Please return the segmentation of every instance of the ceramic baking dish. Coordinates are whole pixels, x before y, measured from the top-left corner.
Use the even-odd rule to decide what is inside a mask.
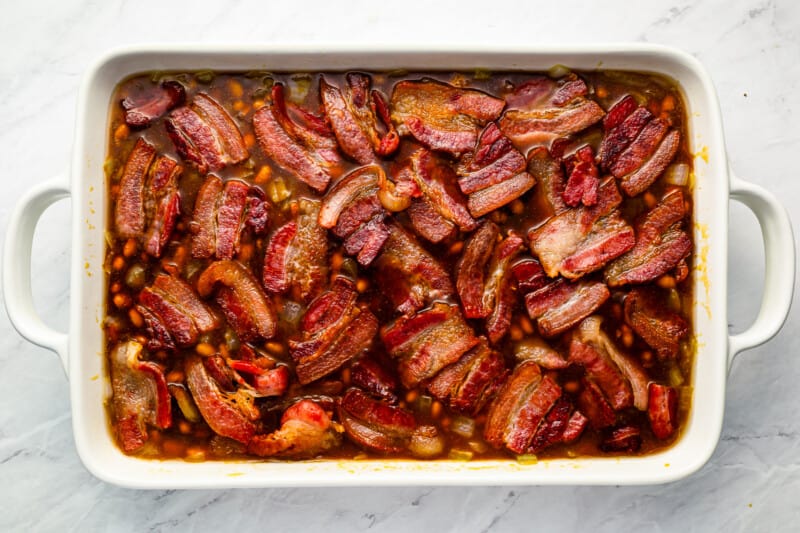
[[[768,340],[778,331],[788,314],[794,287],[794,241],[787,213],[769,192],[735,177],[727,164],[718,99],[709,76],[696,59],[682,52],[661,46],[631,44],[512,48],[406,48],[300,47],[192,45],[141,46],[113,51],[88,70],[80,90],[71,172],[32,188],[19,202],[11,217],[4,252],[3,286],[6,306],[12,323],[25,338],[59,354],[70,381],[74,436],[80,457],[91,473],[110,483],[139,488],[201,488],[285,486],[404,485],[657,484],[690,475],[709,459],[719,439],[723,418],[726,376],[734,355]],[[694,364],[692,409],[678,443],[661,452],[643,457],[558,459],[523,465],[513,460],[472,461],[326,460],[303,462],[261,462],[251,461],[191,463],[178,460],[144,460],[124,455],[115,444],[107,422],[104,402],[111,392],[103,366],[103,335],[100,326],[103,314],[104,282],[103,268],[106,205],[103,167],[110,97],[117,82],[134,73],[157,70],[247,70],[304,71],[361,69],[368,70],[546,70],[559,63],[575,69],[617,69],[656,72],[677,80],[688,107],[689,148],[695,155],[696,186],[694,191],[695,287],[694,320],[698,350]],[[67,334],[46,327],[33,309],[30,282],[30,252],[35,223],[48,205],[67,196],[72,200],[72,262],[70,325]],[[766,252],[766,280],[760,313],[750,329],[734,336],[728,333],[726,301],[727,275],[728,200],[741,201],[753,211],[761,224]]]

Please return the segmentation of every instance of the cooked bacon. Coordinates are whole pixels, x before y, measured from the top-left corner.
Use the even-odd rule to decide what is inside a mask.
[[[390,233],[383,221],[387,214],[380,202],[378,195],[381,185],[386,182],[386,176],[380,167],[372,165],[355,170],[337,182],[323,199],[318,219],[320,226],[331,229],[335,235],[345,239],[345,252],[356,257],[360,264],[368,267],[381,250]]]
[[[232,395],[221,391],[218,384],[213,380],[200,357],[191,354],[186,360],[185,368],[187,384],[194,400],[201,414],[211,429],[218,434],[246,444],[251,440],[256,431],[256,427],[250,416],[243,412],[240,405],[232,399]]]
[[[273,293],[284,293],[291,289],[293,297],[306,302],[317,296],[327,278],[328,267],[327,262],[328,241],[326,230],[317,223],[320,211],[320,202],[305,200],[300,203],[301,212],[295,220],[287,223],[275,231],[271,237],[265,253],[262,274],[262,282],[267,291]]]
[[[395,223],[388,223],[389,235],[381,253],[375,261],[377,283],[398,311],[405,314],[410,314],[433,301],[445,298],[453,294],[454,290],[449,276],[442,266],[403,229]]]
[[[667,191],[656,206],[638,219],[635,225],[636,242],[634,247],[609,265],[606,269],[604,275],[609,286],[616,287],[631,283],[635,284],[649,282],[671,270],[690,254],[692,246],[691,240],[681,226],[685,214],[683,195],[680,189],[675,188]]]
[[[633,248],[635,241],[633,230],[622,217],[617,207],[622,200],[613,178],[609,177],[602,182],[598,194],[598,203],[590,207],[583,206],[567,210],[552,218],[543,225],[529,232],[531,249],[538,257],[548,275],[554,277],[560,274],[569,279],[575,279],[599,269],[612,260]]]
[[[351,379],[353,384],[358,387],[377,396],[381,397],[391,403],[396,403],[398,398],[397,396],[398,384],[393,374],[392,374],[372,358],[364,357],[355,362],[351,368]]]
[[[470,212],[474,217],[479,217],[503,206],[518,198],[534,186],[536,182],[535,178],[526,172],[522,172],[511,178],[503,182],[474,193],[469,196],[467,204]]]
[[[654,153],[669,129],[668,124],[664,119],[656,118],[646,123],[637,136],[610,166],[609,169],[613,175],[620,178],[634,171],[638,168]]]
[[[538,337],[528,337],[515,345],[514,351],[514,355],[518,362],[527,361],[533,361],[543,368],[551,370],[561,370],[567,368],[569,364],[560,353],[551,347],[542,339]]]
[[[450,166],[435,156],[430,151],[422,149],[416,152],[410,157],[411,169],[411,176],[428,202],[442,217],[455,224],[463,231],[472,231],[477,224],[468,211],[465,198],[455,185],[456,177],[455,173]]]
[[[520,292],[528,292],[537,290],[550,282],[550,281],[541,265],[537,260],[530,257],[524,257],[514,263],[511,267],[511,271]]]
[[[633,404],[633,395],[629,384],[605,351],[598,349],[591,345],[582,342],[574,337],[570,345],[569,363],[583,366],[586,373],[587,378],[597,384],[613,409],[620,410],[629,407]]]
[[[163,350],[172,351],[176,348],[175,341],[160,316],[156,314],[146,307],[142,305],[136,305],[135,308],[143,317],[145,331],[147,338],[147,342],[146,346],[149,350],[154,351]]]
[[[599,172],[594,162],[594,155],[591,146],[586,145],[577,150],[574,155],[565,161],[569,175],[563,194],[564,201],[568,205],[573,207],[582,204],[586,206],[593,206],[598,202]]]
[[[148,315],[156,315],[159,319],[154,321],[151,316],[145,317],[149,319],[148,326],[158,331],[163,331],[161,325],[168,331],[169,335],[177,345],[182,347],[189,346],[195,343],[199,334],[215,330],[219,325],[219,320],[198,298],[188,284],[180,279],[169,275],[161,274],[156,277],[152,285],[143,289],[139,294],[138,298],[140,306],[148,309]],[[171,342],[163,343],[168,346]]]
[[[626,95],[622,98],[609,109],[603,120],[603,128],[607,131],[611,130],[619,125],[634,111],[639,107],[635,98],[630,95]]]
[[[381,337],[388,353],[393,357],[398,359],[398,374],[404,386],[411,389],[424,380],[432,377],[445,367],[455,362],[468,350],[477,344],[479,340],[464,320],[458,307],[442,303],[434,303],[430,308],[409,317],[403,316],[381,330]]]
[[[139,137],[125,164],[120,182],[119,194],[116,205],[115,214],[116,229],[119,236],[123,238],[135,238],[141,236],[146,224],[144,207],[145,195],[144,188],[147,174],[156,153],[154,147],[142,138]]]
[[[197,166],[199,172],[204,174],[210,171],[218,171],[229,165],[236,164],[246,159],[248,155],[241,133],[232,118],[221,105],[205,93],[199,93],[194,98],[190,106],[178,107],[171,112],[165,122],[167,132],[181,157]]]
[[[253,117],[253,127],[262,151],[277,163],[294,174],[299,179],[319,192],[323,192],[332,178],[338,175],[341,159],[336,150],[336,140],[331,132],[321,132],[322,128],[312,128],[303,124],[301,120],[295,121],[288,115],[283,85],[278,83],[272,87],[272,101],[257,111]],[[314,118],[298,108],[294,114],[307,121]]]
[[[378,328],[378,322],[374,315],[365,307],[356,305],[356,290],[351,279],[339,275],[335,280],[330,291],[321,294],[310,304],[301,324],[302,336],[301,340],[290,340],[289,344],[292,356],[296,363],[296,370],[300,384],[307,384],[329,374],[360,355],[369,348]]]
[[[239,250],[241,235],[248,224],[258,232],[263,232],[266,224],[266,202],[260,190],[237,180],[229,180],[225,182],[215,175],[209,175],[202,184],[196,197],[194,210],[190,228],[193,234],[191,249],[193,257],[202,258],[232,259]]]
[[[659,439],[667,439],[673,434],[677,427],[677,408],[678,400],[677,393],[674,388],[656,383],[649,383],[649,400],[648,415],[653,433]]]
[[[408,411],[371,398],[358,389],[352,388],[344,394],[339,407],[339,418],[349,439],[361,446],[381,453],[397,453],[406,449],[417,424],[414,415]]]
[[[253,320],[242,302],[237,296],[233,290],[225,286],[221,286],[216,290],[214,300],[221,309],[226,321],[233,329],[241,341],[247,342],[251,342],[259,340],[261,336]]]
[[[506,98],[509,107],[499,121],[500,129],[514,142],[521,145],[544,144],[556,138],[579,132],[601,120],[605,114],[602,108],[593,101],[585,98],[588,89],[584,81],[572,74],[560,80],[554,80],[543,77],[537,77],[519,86],[516,91]]]
[[[340,441],[338,434],[334,431],[331,419],[322,407],[313,401],[307,399],[303,399],[289,407],[282,416],[280,428],[270,434],[262,435],[255,435],[249,443],[247,449],[249,453],[264,457],[312,457],[338,445]]]
[[[510,267],[511,262],[524,247],[523,239],[511,230],[507,237],[495,247],[488,270],[489,275],[485,285],[483,297],[484,304],[492,310],[486,320],[486,328],[490,341],[496,344],[505,336],[510,326],[512,313],[516,298],[512,281],[512,275]]]
[[[399,147],[399,137],[387,113],[388,108],[381,94],[376,91],[370,91],[371,79],[366,75],[358,73],[348,73],[346,76],[347,86],[342,90],[328,83],[323,76],[320,81],[320,98],[324,111],[330,122],[339,144],[343,152],[361,164],[371,164],[377,161],[377,156],[388,156]],[[382,136],[378,130],[379,125],[378,121],[379,116],[387,130]]]
[[[258,397],[263,397],[280,396],[284,394],[289,386],[290,374],[289,368],[284,365],[277,366],[273,368],[264,368],[255,362],[232,359],[228,361],[229,367],[238,373],[244,373],[250,375],[253,383],[252,386]]]
[[[579,411],[574,411],[572,414],[562,435],[562,442],[567,443],[567,444],[573,442],[579,438],[588,424],[588,418]]]
[[[571,402],[562,396],[555,403],[542,421],[534,436],[532,441],[527,450],[530,453],[537,453],[550,446],[563,442],[563,435],[568,426],[573,407]]]
[[[491,405],[484,430],[484,437],[489,444],[498,449],[504,446],[513,452],[520,454],[528,451],[543,419],[561,396],[561,388],[548,376],[543,377],[538,366],[532,362],[523,362],[517,366],[501,388]]]
[[[148,439],[147,426],[154,426],[163,429],[169,428],[172,424],[171,409],[171,401],[165,377],[161,368],[153,362],[141,360],[143,346],[134,340],[117,344],[113,349],[110,356],[113,397],[112,405],[116,422],[117,435],[119,443],[125,453],[134,453],[142,447]]]
[[[680,133],[676,130],[671,130],[664,138],[656,150],[638,169],[631,173],[620,178],[620,186],[628,196],[635,196],[642,193],[650,187],[663,172],[674,158],[680,145]]]
[[[260,288],[258,283],[246,268],[236,261],[221,260],[210,264],[197,279],[197,292],[204,297],[210,295],[217,283],[229,288],[241,307],[243,314],[253,325],[252,338],[270,339],[276,332],[276,316],[269,300]]]
[[[633,111],[616,126],[612,127],[605,125],[606,133],[601,142],[597,155],[602,169],[609,170],[612,165],[641,132],[645,125],[654,118],[648,109],[640,107]],[[618,108],[615,106],[609,113],[613,112]],[[619,105],[629,100],[624,99]],[[631,96],[630,99],[635,103]]]
[[[127,125],[136,128],[143,128],[148,126],[154,121],[173,108],[183,104],[185,100],[185,88],[177,81],[166,81],[157,86],[150,86],[141,94],[127,97],[120,102],[125,112],[125,121]]]
[[[600,445],[600,449],[605,452],[635,452],[640,449],[642,440],[640,434],[640,428],[629,425],[612,429]]]
[[[600,372],[606,373],[606,367],[615,366],[628,382],[633,395],[633,405],[638,409],[643,411],[647,409],[648,399],[648,386],[649,378],[639,363],[633,358],[621,352],[601,329],[602,318],[598,316],[592,316],[584,320],[579,326],[573,339],[573,345],[577,343],[589,346],[594,353],[589,353],[584,347],[582,360],[591,361],[587,368],[590,378],[600,380]],[[621,405],[623,400],[615,396],[609,399],[613,406]],[[612,378],[605,373],[604,383],[600,383],[601,388],[606,386]],[[573,351],[571,347],[570,360],[573,360]],[[604,389],[605,394],[609,394],[609,390]],[[613,394],[619,394],[616,389]]]
[[[407,211],[411,225],[415,232],[420,236],[433,243],[438,243],[454,236],[457,231],[456,225],[442,216],[433,206],[428,199],[424,197],[413,201]]]
[[[147,189],[151,198],[150,202],[145,199],[145,210],[150,212],[150,224],[143,237],[145,251],[153,257],[160,257],[164,247],[167,243],[175,226],[176,220],[180,212],[180,194],[178,188],[178,180],[183,170],[173,159],[166,157],[158,157],[154,163]],[[148,210],[148,203],[156,204]]]
[[[528,159],[527,170],[534,178],[541,189],[552,210],[552,214],[557,215],[569,209],[564,200],[564,194],[566,183],[561,164],[556,159],[552,157],[547,148],[541,146],[532,149],[528,154]]]
[[[431,380],[427,387],[431,394],[440,400],[447,403],[453,410],[474,416],[484,407],[501,385],[507,374],[503,358],[499,353],[490,349],[484,340],[454,363],[446,367]]]
[[[392,118],[398,125],[398,132],[402,135],[410,134],[431,149],[458,154],[469,151],[475,144],[481,127],[499,116],[505,104],[502,100],[476,90],[457,88],[447,84],[435,81],[401,81],[394,86],[391,102]]]
[[[529,316],[533,319],[537,319],[537,323],[540,333],[545,337],[551,337],[559,334],[567,330],[588,316],[601,306],[610,296],[609,290],[602,282],[582,281],[571,283],[561,277],[526,295],[525,302]]]
[[[499,236],[499,228],[492,221],[484,221],[470,237],[465,244],[463,253],[456,266],[456,289],[459,295],[466,318],[485,318],[493,309],[484,302],[485,270]]]
[[[577,403],[580,410],[588,419],[590,425],[597,430],[613,425],[616,421],[616,414],[598,386],[592,381],[584,377],[581,381],[582,388],[577,398]]]
[[[678,314],[663,307],[663,299],[659,297],[654,288],[637,287],[631,290],[625,298],[624,309],[626,323],[651,347],[655,350],[660,359],[674,359],[678,354],[681,339],[688,334],[688,323]]]

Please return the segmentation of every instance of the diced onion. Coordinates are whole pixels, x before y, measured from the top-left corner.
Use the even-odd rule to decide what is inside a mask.
[[[468,445],[474,453],[482,454],[488,451],[488,445],[483,441],[478,440],[476,441],[469,441]]]
[[[516,456],[516,459],[518,463],[525,465],[535,464],[538,463],[538,457],[534,454],[524,454]]]
[[[682,186],[688,185],[689,179],[689,167],[686,163],[671,164],[665,171],[664,178],[665,182],[671,185]]]
[[[677,365],[671,365],[668,371],[668,377],[669,385],[675,388],[681,387],[684,382],[684,378],[682,373],[680,369]]]
[[[470,418],[462,416],[455,416],[452,420],[450,427],[451,432],[468,439],[473,437],[475,429],[475,421]]]
[[[174,384],[169,384],[169,391],[175,399],[184,417],[189,421],[195,423],[200,421],[200,415],[189,393],[182,386]]]
[[[556,64],[549,69],[548,72],[549,77],[556,79],[561,78],[571,73],[571,70],[567,66],[560,64]]]
[[[411,198],[406,196],[401,196],[394,194],[394,191],[382,188],[378,190],[377,196],[382,206],[390,212],[399,212],[408,208],[411,202]]]
[[[413,456],[423,459],[428,459],[433,458],[442,454],[446,444],[444,439],[435,426],[430,425],[421,426],[413,433],[409,443],[409,450]]]
[[[473,452],[465,450],[451,449],[448,455],[448,459],[456,461],[468,461],[472,459],[474,455]]]

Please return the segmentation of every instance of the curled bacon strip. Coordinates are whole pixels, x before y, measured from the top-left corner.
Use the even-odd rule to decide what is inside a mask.
[[[143,93],[127,97],[120,102],[125,112],[125,121],[128,126],[139,128],[147,127],[154,121],[173,108],[183,104],[185,100],[185,89],[178,81],[166,81],[157,86],[149,86]]]
[[[352,388],[347,391],[341,401],[339,409],[339,416],[348,438],[360,446],[382,453],[397,453],[406,449],[417,425],[414,415],[410,412],[398,407],[371,398],[358,389]]]
[[[409,134],[431,149],[445,151],[455,154],[467,152],[474,147],[481,127],[499,116],[505,104],[502,100],[473,89],[460,89],[447,84],[435,81],[401,81],[395,85],[391,100],[392,119],[398,124],[398,132],[402,135]]]
[[[147,424],[164,429],[171,427],[171,401],[165,377],[161,368],[153,362],[141,360],[143,346],[134,340],[116,344],[111,353],[111,378],[113,393],[112,406],[117,423],[116,428],[119,443],[125,453],[134,453],[144,445],[148,438]]]
[[[660,359],[674,359],[678,354],[681,339],[688,334],[688,323],[678,314],[663,307],[663,299],[659,298],[654,288],[634,288],[625,298],[624,310],[626,323],[650,346],[655,350]]]
[[[224,260],[214,262],[206,268],[197,280],[197,289],[199,294],[204,297],[210,295],[217,283],[229,288],[240,306],[241,312],[253,326],[252,336],[260,338],[269,339],[275,334],[276,326],[276,317],[270,302],[248,270],[237,262]]]
[[[318,118],[298,108],[293,109],[298,120],[294,120],[289,116],[284,95],[284,85],[275,83],[272,90],[272,101],[257,111],[253,117],[253,127],[261,149],[271,158],[318,192],[324,192],[332,178],[338,175],[341,159],[336,150],[336,139]]]
[[[580,281],[572,283],[562,278],[558,278],[526,295],[525,300],[528,313],[532,319],[536,319],[540,333],[545,337],[551,337],[562,333],[578,323],[597,309],[610,297],[609,289],[601,282],[591,281]]]
[[[388,107],[379,91],[370,91],[371,80],[368,75],[352,72],[346,75],[347,86],[342,90],[328,83],[324,76],[320,81],[320,97],[324,111],[330,122],[340,147],[345,154],[362,164],[370,164],[377,161],[377,156],[387,156],[394,152],[399,145],[399,137],[388,115]],[[382,136],[379,131],[379,118],[386,128],[386,132]]]
[[[410,158],[410,175],[429,207],[437,212],[445,221],[457,226],[464,231],[471,231],[478,225],[467,208],[467,201],[455,185],[456,175],[450,166],[434,156],[432,152],[423,149],[414,153]]]

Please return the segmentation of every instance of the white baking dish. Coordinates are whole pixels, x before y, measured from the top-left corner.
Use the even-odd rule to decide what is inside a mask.
[[[99,478],[120,485],[144,488],[202,488],[283,486],[388,485],[650,484],[675,480],[696,471],[711,457],[722,428],[726,375],[732,358],[739,352],[767,341],[779,330],[789,311],[794,285],[794,242],[788,215],[769,192],[734,177],[727,164],[719,106],[712,83],[703,67],[688,54],[660,46],[658,45],[555,46],[524,49],[403,48],[363,50],[345,47],[299,47],[192,45],[145,46],[118,50],[106,55],[89,70],[81,85],[71,172],[33,188],[21,199],[11,217],[4,252],[3,285],[8,313],[16,329],[29,340],[59,354],[70,380],[74,435],[79,454],[87,468]],[[665,451],[644,457],[559,459],[523,465],[512,460],[418,462],[399,460],[327,460],[307,462],[189,462],[143,460],[124,455],[116,446],[107,423],[104,402],[110,391],[103,369],[103,338],[101,327],[105,291],[103,269],[106,206],[103,167],[106,151],[108,108],[114,85],[132,73],[156,70],[246,70],[304,71],[353,69],[382,70],[403,68],[413,70],[545,70],[558,63],[577,69],[619,69],[658,72],[677,80],[684,94],[689,116],[690,150],[695,154],[695,293],[694,320],[698,349],[693,372],[694,398],[681,440]],[[67,196],[72,200],[72,237],[71,319],[68,334],[54,331],[44,325],[33,309],[30,286],[30,249],[35,224],[47,205]],[[766,280],[760,315],[747,332],[729,335],[726,310],[728,202],[733,197],[754,211],[763,230],[766,254]]]

